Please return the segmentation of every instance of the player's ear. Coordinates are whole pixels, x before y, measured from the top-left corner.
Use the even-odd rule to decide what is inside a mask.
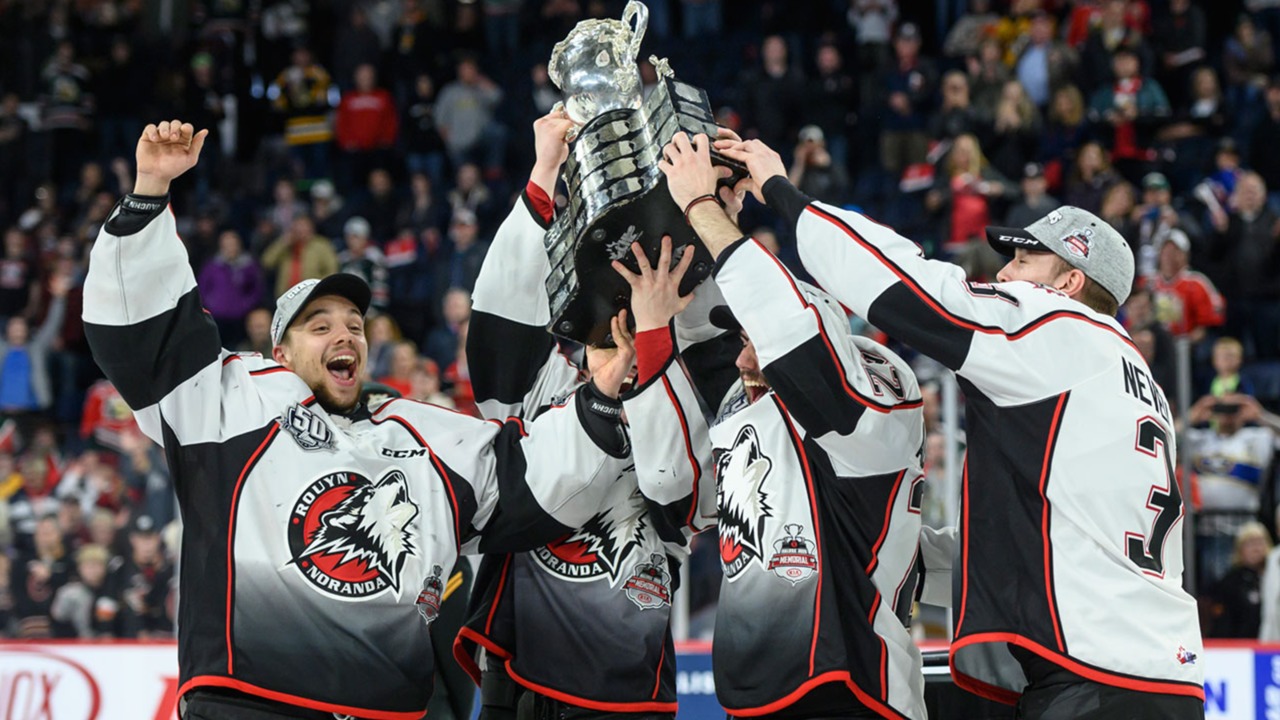
[[[283,366],[291,369],[291,356],[285,344],[281,344],[273,347],[272,354],[273,359],[278,363]],[[285,340],[287,344],[287,334]]]
[[[1073,267],[1058,277],[1057,288],[1069,297],[1076,298],[1079,294],[1083,292],[1088,281],[1083,272],[1077,268]]]

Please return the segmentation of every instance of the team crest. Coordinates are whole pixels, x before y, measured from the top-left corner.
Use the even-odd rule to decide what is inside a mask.
[[[1195,664],[1198,656],[1194,653],[1188,650],[1183,646],[1179,646],[1176,656],[1179,663],[1183,665],[1190,664]]]
[[[345,599],[357,599],[372,596],[389,589],[399,595],[401,588],[401,572],[408,558],[416,555],[414,519],[419,515],[419,506],[410,498],[407,480],[400,470],[392,470],[375,482],[353,472],[342,471],[324,476],[309,485],[295,504],[289,521],[288,540],[293,558],[291,562],[319,592]]]
[[[325,449],[330,450],[334,448],[334,440],[332,431],[320,416],[301,404],[294,404],[278,420],[280,426],[289,432],[301,448],[308,451]]]
[[[532,555],[536,563],[545,570],[565,580],[583,582],[606,578],[612,583],[616,583],[632,552],[642,544],[647,523],[645,516],[646,504],[637,487],[625,502],[612,504],[605,510],[592,517],[579,528],[558,540],[538,548]]]
[[[1062,242],[1065,246],[1068,252],[1080,258],[1088,258],[1093,236],[1093,230],[1088,228],[1083,228],[1068,236],[1063,238]]]
[[[784,526],[785,536],[774,543],[775,552],[768,564],[768,569],[794,586],[817,572],[817,562],[813,542],[802,536],[803,526],[796,524],[788,524]]]
[[[762,453],[756,428],[747,424],[739,432],[731,448],[717,451],[714,460],[718,490],[719,539],[721,559],[725,575],[731,582],[753,561],[761,558],[763,545],[762,541],[765,519],[772,516],[763,484],[772,466],[772,461]]]
[[[667,559],[661,554],[652,553],[649,562],[641,562],[636,565],[630,578],[624,586],[627,597],[642,610],[659,608],[670,605],[670,584],[671,576],[664,568]]]
[[[416,602],[417,611],[429,626],[439,615],[444,593],[444,583],[442,578],[443,568],[439,565],[433,565],[431,574],[424,580],[422,589],[418,595]]]

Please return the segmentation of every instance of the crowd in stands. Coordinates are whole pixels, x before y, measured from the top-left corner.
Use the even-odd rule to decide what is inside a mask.
[[[175,116],[212,131],[199,167],[174,186],[173,209],[207,308],[229,349],[267,354],[273,298],[300,280],[343,270],[364,276],[373,288],[368,381],[407,397],[474,412],[464,351],[471,289],[494,233],[523,186],[533,158],[531,123],[562,98],[546,72],[551,49],[582,18],[621,16],[622,0],[207,0],[180,4],[163,19],[142,0],[0,0],[0,478],[0,632],[14,636],[161,637],[173,632],[175,551],[179,534],[163,455],[138,430],[126,405],[91,362],[80,317],[88,249],[119,195],[131,189],[133,144],[146,121]],[[780,150],[798,187],[821,201],[860,208],[919,242],[929,256],[959,263],[975,281],[993,281],[1004,261],[983,240],[986,225],[1026,225],[1065,202],[1093,211],[1119,229],[1134,248],[1139,280],[1120,317],[1182,416],[1185,495],[1195,511],[1195,578],[1210,635],[1253,636],[1280,622],[1264,605],[1280,605],[1280,550],[1267,557],[1277,527],[1274,450],[1280,382],[1280,8],[1252,0],[997,0],[646,0],[651,14],[638,65],[646,92],[658,81],[649,54],[667,57],[679,77],[707,89],[719,123]],[[921,359],[929,428],[926,455],[935,508],[947,508],[937,369]],[[693,607],[713,607],[719,571],[714,539],[700,538],[691,562]],[[798,270],[789,230],[750,200],[742,224]]]

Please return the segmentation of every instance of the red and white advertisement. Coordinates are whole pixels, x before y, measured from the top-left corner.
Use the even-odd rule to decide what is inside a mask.
[[[178,683],[176,643],[170,642],[121,642],[87,643],[75,642],[0,643],[0,720],[176,720],[176,694]]]

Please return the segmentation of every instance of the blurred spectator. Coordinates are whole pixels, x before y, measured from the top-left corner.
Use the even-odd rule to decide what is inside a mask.
[[[929,133],[931,137],[937,140],[952,140],[960,135],[976,133],[977,129],[976,114],[971,104],[968,78],[964,73],[954,70],[946,73],[941,80],[941,104],[931,120]]]
[[[991,11],[991,0],[969,0],[969,11],[958,19],[948,32],[943,45],[943,53],[948,57],[962,59],[977,55],[982,40],[993,33],[996,22],[1000,16]]]
[[[477,218],[477,222],[486,228],[492,226],[496,220],[496,212],[497,208],[494,196],[483,182],[479,168],[475,164],[467,163],[457,169],[455,188],[448,193],[449,206],[454,210],[464,209],[469,211]]]
[[[56,593],[51,604],[50,615],[59,627],[60,635],[84,639],[107,638],[118,638],[123,636],[123,618],[118,594],[108,575],[108,565],[111,556],[109,551],[102,546],[90,544],[79,549],[75,554],[76,570],[76,579],[60,588]]]
[[[220,125],[227,116],[226,89],[221,87],[215,75],[214,60],[210,53],[200,52],[192,56],[189,75],[183,89],[183,119],[198,128],[209,129],[209,134],[205,142],[209,150],[201,154],[201,160],[194,169],[196,202],[202,205],[206,202],[211,191],[220,163],[222,134]],[[138,120],[130,118],[122,123],[122,138],[136,144]],[[132,157],[132,145],[128,145],[122,157]]]
[[[370,378],[379,378],[390,374],[391,357],[393,348],[402,338],[400,330],[392,316],[385,314],[377,314],[371,316],[366,323],[366,331],[368,350],[368,373]]]
[[[1234,152],[1234,140],[1223,136],[1229,128],[1231,110],[1226,106],[1216,73],[1211,67],[1200,67],[1190,71],[1190,95],[1185,102],[1177,106],[1173,119],[1156,132],[1156,140],[1167,149],[1173,160],[1169,165],[1169,171],[1174,174],[1176,184],[1184,187],[1192,185],[1201,176],[1214,158],[1215,146],[1221,137],[1223,142],[1231,142]]]
[[[1249,381],[1241,377],[1240,372],[1243,362],[1243,347],[1239,341],[1230,337],[1221,337],[1213,343],[1211,362],[1215,374],[1210,384],[1209,394],[1219,397],[1235,394],[1252,396],[1255,392]]]
[[[1026,43],[1019,53],[1016,63],[1016,75],[1031,102],[1039,108],[1043,108],[1049,103],[1052,91],[1065,85],[1073,75],[1077,61],[1075,51],[1054,36],[1054,19],[1046,12],[1041,10],[1033,13]]]
[[[489,78],[482,73],[477,60],[472,57],[465,57],[456,64],[457,79],[442,89],[435,108],[435,115],[438,131],[444,141],[449,156],[455,167],[469,161],[478,161],[488,171],[498,172],[502,166],[506,139],[506,129],[495,120],[495,112],[503,97],[503,91]]]
[[[296,174],[304,179],[312,180],[329,176],[329,146],[333,138],[327,115],[333,106],[336,92],[328,72],[314,60],[308,47],[298,47],[293,50],[290,65],[279,74],[268,89],[267,96],[284,121],[284,137],[295,165]]]
[[[31,185],[28,175],[28,165],[30,130],[27,122],[19,113],[20,98],[16,93],[5,92],[0,95],[0,226],[6,225],[17,218],[27,200]]]
[[[1266,86],[1274,64],[1271,35],[1257,28],[1252,18],[1246,13],[1241,13],[1236,21],[1233,34],[1225,40],[1222,59],[1225,84],[1228,90],[1228,103],[1234,107],[1243,107],[1255,100]]]
[[[7,499],[9,524],[12,531],[15,547],[19,549],[29,549],[38,530],[38,519],[47,516],[56,516],[58,503],[53,494],[56,484],[50,481],[49,468],[44,458],[24,456],[17,467],[20,485]]]
[[[1225,301],[1211,281],[1201,273],[1191,270],[1189,265],[1190,241],[1182,230],[1173,227],[1158,242],[1157,272],[1142,280],[1149,284],[1154,294],[1156,318],[1168,328],[1173,335],[1187,337],[1195,344],[1205,339],[1207,328],[1221,326],[1225,321]]]
[[[1135,209],[1137,205],[1136,192],[1133,185],[1123,180],[1110,186],[1103,195],[1098,215],[1131,243],[1136,245],[1137,225],[1133,218]]]
[[[143,639],[157,639],[173,637],[173,620],[170,612],[173,570],[163,551],[159,527],[151,517],[140,513],[131,523],[128,537],[130,552],[117,576],[124,607],[125,636]]]
[[[90,134],[93,130],[92,116],[94,101],[90,91],[90,74],[84,66],[76,62],[74,44],[68,40],[58,43],[56,53],[42,72],[42,130],[47,131],[51,148],[51,179],[60,186],[68,186],[72,183],[81,164],[88,155]]]
[[[458,412],[478,416],[479,412],[475,402],[474,391],[470,382],[468,362],[465,351],[468,322],[462,322],[458,330],[459,343],[454,358],[446,368],[442,376],[450,390],[450,395]]]
[[[1074,161],[1077,149],[1085,142],[1089,135],[1089,130],[1086,122],[1084,100],[1076,85],[1066,85],[1054,91],[1047,113],[1037,158],[1044,164],[1051,188],[1064,188],[1065,167]]]
[[[409,177],[409,196],[406,202],[402,204],[396,222],[397,227],[410,229],[415,233],[427,233],[433,236],[433,242],[439,244],[439,236],[447,221],[448,215],[446,208],[436,200],[433,181],[427,174],[416,172]]]
[[[270,337],[271,311],[261,307],[257,307],[250,311],[245,318],[245,339],[236,347],[237,351],[257,353],[267,358],[272,357],[273,344]]]
[[[802,108],[804,118],[822,131],[832,164],[843,171],[848,167],[848,139],[855,122],[857,102],[856,87],[854,80],[844,68],[840,51],[835,45],[825,43],[819,46],[816,56],[817,75],[807,81]]]
[[[414,81],[412,94],[405,106],[405,113],[403,137],[406,167],[410,173],[424,173],[437,185],[443,185],[445,178],[446,150],[436,122],[436,98],[433,80],[429,74],[418,74]]]
[[[379,248],[371,243],[370,232],[370,224],[363,217],[354,216],[346,222],[343,232],[346,247],[337,255],[338,271],[358,275],[368,283],[372,293],[371,308],[376,311],[385,311],[389,304],[386,260]]]
[[[419,402],[424,402],[452,409],[456,407],[454,400],[441,390],[440,372],[437,364],[429,358],[423,358],[416,366],[411,377],[411,390],[408,397]]]
[[[1267,203],[1274,209],[1280,210],[1280,181],[1280,154],[1274,151],[1280,144],[1280,76],[1276,76],[1266,85],[1263,96],[1265,112],[1250,136],[1248,160],[1248,165],[1259,174],[1267,187],[1273,189]]]
[[[880,147],[882,167],[896,179],[907,166],[925,161],[927,149],[926,113],[930,110],[937,76],[931,61],[920,56],[921,39],[919,30],[913,23],[904,23],[899,29],[893,43],[894,57],[882,80],[887,97],[888,112],[883,115]]]
[[[1038,220],[1059,207],[1061,203],[1055,198],[1047,194],[1047,183],[1042,166],[1037,163],[1028,163],[1023,170],[1021,184],[1021,196],[1018,202],[1011,207],[1005,218],[1004,226],[1013,227],[1025,227]]]
[[[452,287],[444,295],[441,315],[443,322],[433,329],[428,336],[424,353],[440,367],[446,367],[453,362],[458,351],[459,336],[463,325],[469,321],[471,310],[471,299],[469,290],[459,287]]]
[[[350,188],[354,183],[367,178],[374,168],[388,168],[391,160],[390,153],[398,137],[398,113],[390,93],[377,85],[376,68],[371,64],[360,64],[354,71],[354,89],[344,94],[338,107],[335,124],[336,144],[341,153],[342,177],[347,178],[343,188]]]
[[[1268,530],[1259,522],[1248,522],[1241,526],[1235,536],[1230,568],[1219,580],[1202,595],[1203,601],[1207,606],[1208,621],[1205,626],[1205,637],[1252,639],[1259,637],[1262,609],[1262,574],[1272,545]]]
[[[412,377],[421,360],[417,347],[414,343],[404,340],[392,344],[388,374],[377,377],[375,381],[394,389],[403,397],[409,397],[412,392]]]
[[[1256,420],[1256,403],[1246,403],[1240,395],[1211,396],[1207,394],[1192,405],[1186,418],[1191,427],[1185,433],[1183,451],[1187,453],[1197,478],[1201,508],[1196,528],[1197,540],[1199,587],[1208,587],[1225,572],[1234,537],[1245,521],[1258,513],[1260,506],[1260,484],[1268,475],[1274,451],[1275,435],[1269,428],[1244,424]]]
[[[9,586],[13,596],[14,605],[13,612],[17,622],[16,635],[20,638],[48,638],[53,636],[53,625],[50,611],[54,594],[69,581],[71,573],[70,561],[67,557],[56,515],[46,515],[36,521],[32,544],[25,548],[20,546],[12,562]]]
[[[385,247],[388,267],[391,304],[390,312],[406,338],[422,339],[426,336],[438,309],[437,277],[440,273],[439,266],[446,254],[439,232],[434,229],[419,231],[410,228],[400,231]]]
[[[383,243],[396,232],[395,221],[399,214],[400,199],[390,172],[384,168],[373,168],[367,178],[367,191],[362,201],[353,208],[353,214],[363,217],[370,223],[370,239],[376,243]]]
[[[827,149],[823,130],[815,125],[808,125],[800,130],[793,160],[788,175],[791,182],[807,195],[820,201],[838,206],[845,203],[849,189],[849,179],[844,167],[836,162]]]
[[[129,496],[141,500],[133,506],[156,522],[158,526],[163,526],[175,517],[176,499],[172,482],[161,448],[140,432],[133,432],[123,435],[123,449],[120,465],[120,474]]]
[[[219,249],[217,255],[207,262],[199,273],[198,284],[204,306],[216,322],[223,347],[231,348],[237,346],[244,338],[244,318],[263,298],[265,286],[261,269],[253,256],[246,252],[239,234],[233,230],[224,230],[219,237]]]
[[[1142,177],[1143,203],[1135,209],[1133,214],[1137,222],[1137,234],[1136,243],[1130,243],[1136,254],[1136,277],[1149,276],[1156,272],[1158,242],[1175,228],[1183,231],[1188,239],[1193,253],[1197,253],[1197,245],[1202,239],[1202,228],[1190,213],[1175,206],[1173,193],[1168,179],[1163,173],[1153,172]]]
[[[1240,174],[1232,201],[1233,210],[1228,214],[1219,209],[1211,209],[1212,222],[1218,236],[1211,245],[1209,274],[1219,288],[1225,288],[1228,313],[1227,334],[1241,338],[1253,357],[1260,359],[1280,359],[1280,218],[1265,205],[1266,187],[1260,176],[1251,171]]]
[[[764,38],[760,46],[760,65],[748,71],[739,79],[738,86],[742,96],[741,108],[746,137],[757,137],[771,147],[785,148],[799,125],[804,78],[796,63],[791,61],[786,43],[781,36],[771,35]]]
[[[394,26],[391,41],[391,66],[397,97],[403,97],[411,90],[414,78],[424,74],[438,75],[441,68],[442,47],[438,39],[441,35],[443,12],[427,12],[422,0],[400,0],[400,14]]]
[[[1184,106],[1191,73],[1207,56],[1207,31],[1204,12],[1189,0],[1170,0],[1167,12],[1158,14],[1153,25],[1152,39],[1158,59],[1157,68],[1153,73],[1169,92],[1172,104],[1176,107]]]
[[[966,67],[969,79],[971,103],[977,113],[986,117],[991,117],[1005,84],[1012,78],[1012,74],[1002,57],[1003,50],[999,42],[993,38],[989,38],[980,44],[978,56],[967,59]]]
[[[6,319],[17,316],[29,317],[32,313],[38,295],[37,272],[34,255],[30,250],[27,236],[16,226],[4,231],[3,256],[0,256],[0,318]]]
[[[1133,49],[1122,46],[1114,54],[1113,66],[1114,80],[1095,91],[1090,102],[1090,117],[1096,123],[1111,128],[1111,153],[1114,161],[1136,163],[1139,167],[1154,159],[1146,133],[1153,121],[1170,115],[1169,102],[1162,88],[1153,78],[1142,75],[1139,57]]]
[[[1130,22],[1127,16],[1128,0],[1101,0],[1101,10],[1080,51],[1083,62],[1081,69],[1083,91],[1092,92],[1117,79],[1114,73],[1114,59],[1120,52],[1128,52],[1145,67],[1149,67],[1149,51],[1142,36],[1141,26]]]
[[[1037,156],[1041,127],[1040,113],[1018,81],[1014,80],[1005,84],[996,106],[994,114],[983,123],[979,134],[981,144],[992,166],[1006,177],[1018,177],[1027,163]]]
[[[111,382],[103,378],[92,385],[87,394],[80,427],[81,438],[92,443],[94,447],[101,448],[117,453],[124,452],[123,438],[126,434],[139,432],[137,424],[131,409]]]
[[[19,432],[25,435],[23,428],[33,420],[33,414],[50,407],[53,401],[53,392],[48,370],[47,358],[62,324],[70,281],[66,276],[55,276],[50,282],[52,301],[45,319],[33,336],[26,318],[19,316],[9,318],[4,339],[0,343],[0,415],[16,419],[19,425]]]
[[[501,59],[512,59],[520,48],[520,16],[524,0],[483,0],[484,22],[486,37],[486,45],[490,53]],[[686,16],[686,26],[688,22],[688,16]]]
[[[992,249],[985,239],[985,229],[997,215],[993,214],[992,201],[1000,199],[1011,189],[1006,178],[987,163],[976,139],[971,134],[958,137],[943,164],[945,169],[925,198],[925,208],[941,219],[943,247],[952,260],[963,268],[971,279],[993,279],[996,273],[1007,261]]]
[[[1262,575],[1260,590],[1260,626],[1257,639],[1262,642],[1272,643],[1280,642],[1280,547],[1274,547],[1267,555]],[[1280,526],[1280,506],[1276,510],[1277,526]]]
[[[143,124],[137,115],[144,107],[149,95],[146,68],[136,57],[134,48],[128,38],[121,36],[112,40],[109,56],[94,78],[96,88],[93,95],[98,116],[99,150],[98,156],[103,163],[117,157],[132,157]],[[185,121],[198,118],[184,116]]]
[[[340,50],[333,55],[334,78],[344,92],[359,85],[359,73],[362,66],[376,66],[382,54],[383,44],[375,31],[370,27],[366,10],[360,3],[352,3],[346,18],[347,22],[338,24],[335,30],[334,43]]]
[[[297,197],[297,189],[292,181],[286,178],[275,181],[273,188],[273,203],[267,208],[266,216],[278,231],[290,227],[294,220],[299,216],[307,214],[307,205]]]
[[[1096,213],[1100,211],[1102,198],[1110,187],[1120,181],[1120,177],[1111,167],[1106,153],[1099,143],[1091,141],[1081,146],[1076,155],[1076,162],[1066,181],[1065,203]]]
[[[347,219],[343,198],[336,193],[333,183],[325,179],[321,179],[312,184],[309,192],[311,200],[311,213],[317,234],[329,238],[337,238],[341,236],[343,227]]]
[[[265,249],[262,256],[262,267],[276,273],[276,283],[274,296],[278,297],[294,285],[306,279],[322,278],[337,271],[338,261],[331,242],[327,239],[316,234],[312,220],[307,215],[297,215],[289,226],[289,231]]]

